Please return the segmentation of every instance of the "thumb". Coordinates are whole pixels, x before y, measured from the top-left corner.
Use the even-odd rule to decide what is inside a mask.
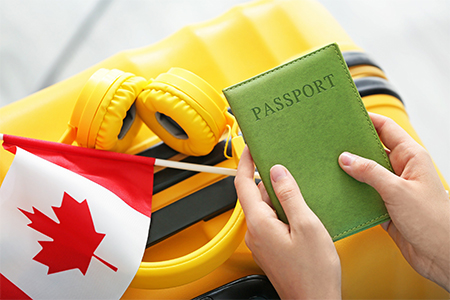
[[[290,225],[297,223],[299,218],[300,220],[304,214],[309,212],[310,210],[303,198],[299,188],[295,180],[287,169],[283,166],[279,165],[276,165],[271,168],[270,172],[272,184],[275,193],[286,216],[288,221]]]
[[[344,171],[349,175],[361,182],[367,183],[378,191],[382,196],[387,188],[393,184],[397,177],[397,176],[379,164],[372,160],[361,157],[347,152],[343,152],[339,157],[339,164]]]

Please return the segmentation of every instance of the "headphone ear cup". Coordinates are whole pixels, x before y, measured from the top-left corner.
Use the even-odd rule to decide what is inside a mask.
[[[138,112],[144,123],[170,147],[179,152],[188,155],[198,156],[205,155],[211,151],[215,144],[215,138],[207,123],[204,120],[191,106],[183,100],[188,96],[183,95],[171,86],[155,83],[143,91],[136,102]]]
[[[175,150],[186,155],[199,156],[206,155],[211,152],[220,139],[226,127],[226,120],[224,114],[227,106],[220,94],[205,81],[193,73],[179,68],[172,68],[166,73],[160,75],[145,88],[136,101],[138,114],[147,126],[169,146]]]
[[[137,134],[142,125],[142,121],[137,115],[136,111],[135,100],[146,84],[146,80],[142,77],[134,76],[128,78],[119,86],[108,104],[106,99],[104,114],[102,119],[101,114],[98,115],[99,121],[99,129],[94,128],[90,135],[90,144],[93,148],[118,152],[125,152],[131,144],[132,140]]]
[[[134,103],[137,96],[146,85],[146,80],[133,74],[115,70],[100,69],[88,80],[79,97],[70,121],[68,126],[76,128],[76,141],[80,146],[91,148],[120,152],[125,152],[130,145],[132,140],[139,130],[142,123],[135,111]]]

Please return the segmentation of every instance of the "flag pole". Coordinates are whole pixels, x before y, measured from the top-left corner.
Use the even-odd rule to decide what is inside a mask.
[[[220,167],[204,165],[189,163],[159,159],[155,158],[155,166],[158,166],[179,169],[199,172],[203,172],[217,174],[231,176],[236,176],[237,170],[235,169]],[[260,179],[259,174],[255,172],[255,178]]]
[[[220,167],[204,165],[189,163],[174,161],[167,160],[155,158],[155,166],[165,167],[178,169],[199,172],[204,172],[208,173],[224,175],[229,176],[236,176],[237,170],[235,169]],[[259,173],[255,171],[255,179],[260,179]],[[3,134],[0,134],[0,141],[3,141]]]

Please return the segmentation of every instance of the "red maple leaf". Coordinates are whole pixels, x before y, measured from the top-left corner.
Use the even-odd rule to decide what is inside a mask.
[[[53,241],[37,241],[43,248],[33,259],[49,267],[47,275],[72,269],[78,269],[85,275],[93,256],[116,272],[119,269],[93,254],[105,236],[105,234],[96,232],[88,205],[86,200],[80,203],[64,192],[63,200],[60,207],[52,207],[60,223],[57,223],[34,207],[33,212],[29,212],[19,209],[32,222],[28,226],[41,233],[53,239]]]

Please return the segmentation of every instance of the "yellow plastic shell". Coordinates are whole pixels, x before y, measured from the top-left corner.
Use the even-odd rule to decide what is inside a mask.
[[[245,234],[246,228],[245,221],[242,209],[238,202],[229,220],[221,231],[211,240],[205,245],[193,252],[184,256],[166,261],[156,262],[142,262],[137,274],[130,287],[157,289],[177,287],[197,280],[210,273],[225,262],[231,256],[243,239]]]
[[[350,38],[330,14],[317,1],[299,0],[262,0],[238,6],[221,16],[210,21],[186,27],[158,43],[143,48],[121,52],[64,81],[0,109],[0,132],[55,141],[59,139],[65,130],[74,105],[83,86],[92,74],[100,68],[119,69],[147,78],[155,78],[173,67],[184,68],[196,74],[211,84],[216,90],[220,90],[278,65],[294,57],[329,43],[337,41],[342,51],[362,51]],[[235,215],[236,208],[233,213],[226,213],[206,222],[201,222],[146,250],[141,268],[123,298],[170,299],[189,299],[243,276],[262,273],[253,260],[250,252],[242,241],[228,259],[225,258],[238,242],[232,241],[229,249],[215,258],[217,238],[243,237],[242,231],[236,232],[227,230],[233,222],[241,222],[241,215]],[[335,243],[342,264],[342,298],[393,299],[429,299],[448,298],[449,294],[435,284],[417,274],[404,259],[392,240],[381,227],[377,226]],[[391,117],[420,143],[419,138],[412,127],[402,104],[391,95],[373,95],[362,98],[369,110]],[[221,178],[206,174],[198,174],[155,195],[152,199],[155,210],[210,184]],[[139,133],[133,140],[127,153],[137,153],[160,141],[146,126],[141,126]],[[14,156],[0,149],[0,179],[4,177]],[[184,269],[179,264],[175,272],[173,265],[193,260],[198,266]],[[362,76],[379,72],[359,69],[356,73]],[[217,268],[208,274],[202,269],[205,264]],[[228,160],[218,166],[236,166],[235,161]],[[153,289],[141,289],[136,287],[156,287],[175,286],[171,288]],[[193,276],[193,281],[180,286],[175,285],[191,281],[184,276]],[[441,176],[445,189],[450,188]],[[202,248],[213,240],[208,249]]]

